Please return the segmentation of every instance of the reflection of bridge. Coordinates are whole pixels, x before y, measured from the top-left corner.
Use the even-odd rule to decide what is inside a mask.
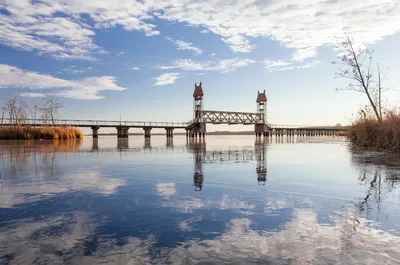
[[[165,129],[167,138],[172,138],[174,129],[186,129],[186,137],[204,137],[206,132],[206,124],[225,124],[232,125],[236,124],[249,125],[254,125],[254,130],[257,137],[268,136],[274,132],[278,136],[282,136],[285,134],[289,136],[321,136],[332,135],[337,132],[346,130],[345,128],[339,127],[303,126],[290,126],[272,125],[267,122],[267,99],[265,91],[261,93],[258,92],[256,101],[257,107],[257,112],[247,112],[217,111],[211,110],[203,110],[203,97],[204,95],[201,82],[198,86],[196,83],[193,95],[194,100],[193,105],[193,119],[188,122],[179,123],[173,122],[154,122],[132,121],[116,121],[94,120],[77,120],[57,119],[53,120],[43,119],[26,119],[16,122],[15,119],[2,119],[0,126],[12,126],[16,125],[23,126],[34,126],[38,127],[45,126],[63,126],[88,127],[92,129],[93,134],[93,138],[98,138],[100,128],[113,127],[117,129],[117,138],[128,138],[130,128],[143,128],[145,138],[151,138],[151,129],[156,128]]]
[[[174,146],[172,140],[168,139],[166,146],[160,146],[152,147],[150,141],[146,139],[143,147],[138,147],[130,148],[128,139],[119,139],[116,148],[99,148],[98,140],[93,138],[93,145],[91,149],[85,149],[75,152],[74,154],[86,156],[107,155],[115,155],[116,151],[119,154],[137,154],[141,155],[146,154],[170,154],[176,152],[184,152],[189,151],[193,153],[197,151],[195,146],[201,144],[206,144],[202,141],[188,141],[186,145],[178,146]],[[243,149],[239,150],[232,149],[234,150],[213,150],[207,151],[203,150],[201,153],[203,163],[233,162],[238,163],[243,163],[256,160],[256,155],[254,150],[250,149]]]
[[[175,152],[186,152],[188,151],[194,154],[193,158],[194,168],[193,183],[196,191],[201,191],[203,186],[204,176],[204,164],[233,162],[234,163],[245,163],[253,161],[257,162],[256,167],[257,181],[261,184],[265,184],[267,177],[267,169],[266,152],[267,142],[263,139],[257,138],[255,144],[254,149],[226,150],[206,150],[206,142],[204,141],[194,139],[188,140],[186,146],[174,146],[172,139],[167,139],[166,146],[158,147],[152,147],[151,144],[150,139],[145,139],[145,143],[143,148],[129,148],[129,143],[128,139],[119,139],[117,145],[117,149],[113,148],[99,148],[97,139],[93,139],[93,145],[92,149],[78,151],[76,154],[93,156],[100,155],[115,155],[116,150],[120,155],[141,154],[167,154]]]
[[[193,181],[196,191],[201,191],[203,187],[204,175],[204,164],[210,163],[231,161],[238,162],[257,161],[256,169],[257,179],[258,183],[262,183],[264,186],[267,179],[267,170],[266,147],[267,143],[262,139],[256,139],[255,147],[254,150],[245,149],[238,151],[216,151],[206,152],[206,143],[202,141],[195,141],[189,142],[188,147],[194,154],[194,170]]]

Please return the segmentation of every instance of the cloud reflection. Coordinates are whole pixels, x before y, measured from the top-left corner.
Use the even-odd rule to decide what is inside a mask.
[[[101,175],[100,171],[83,171],[65,174],[59,179],[55,181],[43,180],[37,180],[33,182],[25,182],[21,184],[8,186],[3,184],[0,188],[0,208],[10,208],[18,204],[27,203],[31,203],[46,198],[52,197],[58,194],[63,193],[79,191],[84,191],[108,195],[114,194],[119,186],[125,186],[125,180],[114,178],[109,178]]]
[[[12,264],[48,263],[59,264],[68,261],[69,264],[97,264],[101,263],[120,264],[194,264],[207,263],[214,261],[231,264],[252,264],[261,262],[271,264],[288,264],[294,261],[298,264],[398,264],[400,260],[400,238],[378,229],[372,224],[361,218],[347,217],[341,214],[331,218],[332,224],[318,224],[317,214],[311,210],[301,209],[296,209],[292,221],[284,226],[281,231],[258,231],[252,229],[252,221],[247,218],[230,220],[226,225],[226,231],[216,238],[204,240],[196,239],[188,240],[173,248],[162,248],[155,251],[154,246],[158,239],[151,234],[142,239],[134,237],[125,238],[122,244],[119,240],[94,234],[98,222],[88,215],[78,211],[42,220],[32,221],[27,220],[7,229],[0,230],[0,262],[5,262],[6,257],[12,257]],[[181,227],[189,230],[191,227]]]
[[[398,247],[400,238],[367,225],[364,218],[355,223],[351,219],[333,218],[334,225],[318,224],[316,213],[309,210],[299,209],[295,211],[293,222],[289,223],[279,232],[256,231],[251,229],[251,219],[233,219],[227,225],[227,230],[220,237],[210,240],[190,240],[174,249],[170,249],[166,258],[157,261],[157,263],[190,264],[206,263],[212,260],[232,264],[247,264],[263,262],[269,264],[288,264],[294,261],[298,264],[396,264],[400,262],[400,251]]]

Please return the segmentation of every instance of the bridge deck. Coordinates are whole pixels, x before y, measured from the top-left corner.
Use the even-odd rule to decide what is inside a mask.
[[[95,120],[79,120],[59,119],[55,119],[54,123],[48,120],[38,119],[26,119],[24,122],[18,125],[25,126],[60,126],[89,127],[97,126],[102,127],[116,127],[120,126],[132,128],[143,128],[147,127],[154,128],[177,129],[185,129],[192,125],[192,121],[186,122],[155,122],[133,121],[117,121]],[[234,124],[251,125],[263,123],[263,118],[257,113],[225,112],[226,111],[202,111],[202,122],[216,124]],[[347,130],[347,127],[337,126],[298,125],[282,125],[265,123],[269,128],[271,130],[343,130]],[[16,125],[9,119],[4,119],[0,126],[11,126]]]
[[[94,120],[76,120],[60,119],[56,119],[52,122],[48,120],[36,119],[37,120],[28,119],[23,122],[25,123],[19,125],[26,126],[63,126],[86,127],[91,127],[95,126],[104,127],[115,127],[122,126],[132,128],[142,128],[146,127],[157,128],[174,128],[178,129],[181,128],[183,129],[188,127],[191,123],[165,122],[154,122],[132,121],[116,121]],[[2,125],[7,126],[15,125],[15,123],[11,123],[9,119],[5,119]]]

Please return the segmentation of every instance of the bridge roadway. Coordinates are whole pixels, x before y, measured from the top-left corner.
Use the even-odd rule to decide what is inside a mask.
[[[220,111],[213,111],[203,110],[201,123],[235,125],[233,124],[250,125],[255,125],[257,135],[257,126],[266,126],[268,131],[264,136],[272,135],[281,136],[309,136],[332,136],[341,131],[347,131],[347,127],[335,126],[295,125],[283,125],[263,123],[263,118],[257,113],[228,112]],[[128,132],[129,128],[143,128],[145,138],[151,138],[151,129],[156,128],[160,128],[165,129],[167,138],[173,138],[173,129],[185,129],[187,138],[192,135],[189,132],[196,123],[192,120],[187,122],[155,122],[133,121],[117,121],[95,120],[82,120],[56,119],[52,121],[41,119],[27,119],[22,123],[18,123],[19,126],[33,126],[37,127],[50,126],[64,126],[83,127],[91,128],[93,132],[93,138],[98,138],[98,130],[102,127],[108,128],[112,127],[117,129],[117,138],[128,138]],[[17,124],[9,119],[3,119],[0,126],[13,126]]]

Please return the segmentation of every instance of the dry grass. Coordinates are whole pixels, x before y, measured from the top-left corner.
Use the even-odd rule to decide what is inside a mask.
[[[78,129],[74,127],[30,127],[14,126],[12,127],[0,127],[0,139],[6,140],[19,139],[83,139],[83,133]]]
[[[348,135],[347,131],[339,131],[334,134],[337,136],[348,136]]]
[[[373,148],[378,150],[381,149],[398,152],[400,152],[400,113],[388,112],[381,123],[371,116],[361,117],[351,125],[348,135],[350,140],[355,146],[360,147]]]

